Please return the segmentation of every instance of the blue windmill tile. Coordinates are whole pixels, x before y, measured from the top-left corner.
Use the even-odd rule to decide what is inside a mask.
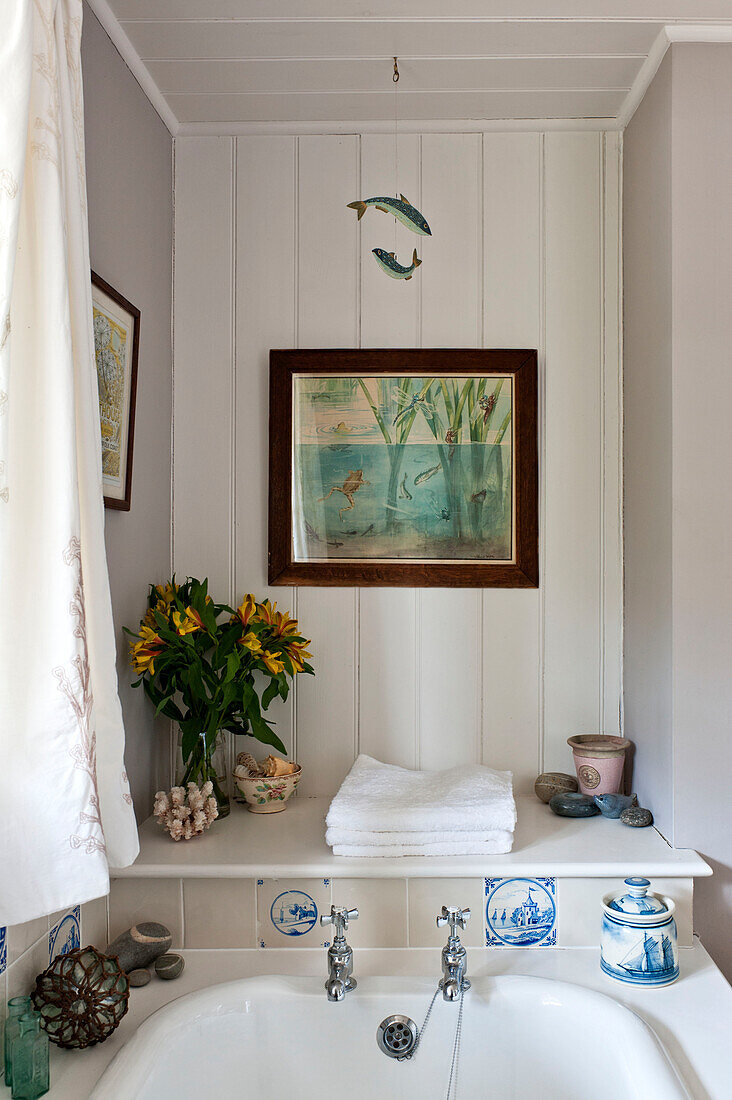
[[[557,941],[557,891],[555,878],[486,878],[484,921],[486,947],[544,947],[555,946]]]
[[[80,947],[80,906],[76,906],[65,914],[48,933],[48,947],[49,965],[59,955],[67,954],[71,951]]]
[[[257,941],[262,948],[281,947],[321,947],[323,932],[318,918],[323,914],[330,912],[331,896],[331,882],[323,879],[265,880],[257,883]]]

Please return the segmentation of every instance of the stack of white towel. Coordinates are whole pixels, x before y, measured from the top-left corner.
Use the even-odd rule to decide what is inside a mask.
[[[507,853],[511,850],[516,819],[511,773],[496,771],[481,765],[460,766],[443,772],[420,772],[382,763],[366,755],[360,755],[332,802],[326,818],[326,841],[336,855],[355,857],[426,855],[440,856]]]

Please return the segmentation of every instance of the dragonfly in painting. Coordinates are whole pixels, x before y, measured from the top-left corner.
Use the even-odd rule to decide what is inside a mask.
[[[427,399],[426,394],[430,386],[425,386],[420,393],[411,394],[398,387],[393,390],[393,396],[396,401],[405,406],[394,416],[393,425],[395,426],[408,416],[414,410],[420,409],[429,417],[437,417],[437,411],[432,402]]]
[[[482,416],[483,424],[486,424],[495,407],[497,399],[496,392],[489,395],[482,395],[477,402],[470,421],[477,422]]]

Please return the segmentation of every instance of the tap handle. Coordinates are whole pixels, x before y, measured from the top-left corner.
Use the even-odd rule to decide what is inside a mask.
[[[320,917],[320,926],[333,925],[336,937],[342,937],[348,926],[349,921],[358,919],[359,915],[358,909],[354,908],[350,910],[342,906],[331,905],[331,910],[330,914],[322,914]]]
[[[436,919],[436,924],[438,928],[449,925],[450,929],[450,935],[455,937],[457,928],[465,929],[467,922],[471,916],[471,912],[470,908],[461,909],[457,907],[443,905],[441,914]]]

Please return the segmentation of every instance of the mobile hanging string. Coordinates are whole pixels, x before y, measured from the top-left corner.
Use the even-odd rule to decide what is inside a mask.
[[[392,79],[394,86],[394,120],[395,124],[394,135],[395,177],[395,198],[399,199],[398,178],[398,99],[397,94],[400,75],[398,67],[398,58],[394,55],[393,60],[394,63]],[[394,217],[394,251],[396,256],[397,248],[397,219]]]

